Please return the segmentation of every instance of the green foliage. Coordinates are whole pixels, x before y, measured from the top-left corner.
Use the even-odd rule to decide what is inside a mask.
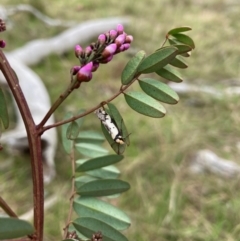
[[[139,74],[140,73],[150,73],[154,72],[159,69],[160,69],[166,65],[172,60],[173,60],[178,53],[178,49],[177,48],[172,46],[167,46],[169,47],[164,47],[159,49],[159,50],[152,54],[146,57],[140,64],[137,70]]]
[[[149,78],[145,78],[141,80],[139,80],[139,82],[140,86],[144,92],[155,99],[165,103],[172,104],[176,104],[179,100],[179,98],[176,92],[174,91],[167,85],[154,79]]]
[[[83,143],[81,142],[87,143],[98,144],[102,144],[105,140],[104,136],[97,132],[93,131],[84,131],[82,130],[79,134],[77,138],[75,139],[75,143]]]
[[[103,156],[91,159],[85,162],[77,167],[76,172],[85,172],[91,170],[96,169],[107,166],[113,164],[114,164],[122,160],[123,158],[123,156],[119,155],[110,155],[106,156]]]
[[[0,123],[3,125],[4,129],[7,129],[9,125],[9,120],[7,107],[7,103],[6,103],[4,95],[2,90],[0,87]]]
[[[77,151],[81,154],[85,156],[93,158],[96,157],[106,155],[108,152],[108,150],[97,144],[85,143],[77,143],[75,146]]]
[[[67,136],[68,128],[71,124],[72,123],[67,123],[62,126],[61,131],[62,143],[65,151],[69,154],[71,152],[72,144],[72,140],[70,140],[70,139],[66,137],[70,135],[68,134]],[[73,115],[73,114],[69,112],[65,114],[64,120],[71,118]]]
[[[87,197],[94,197],[107,196],[120,193],[127,191],[130,187],[130,185],[126,182],[120,180],[112,179],[105,179],[101,180],[97,180],[86,183],[79,187],[76,191],[79,195]]]
[[[174,28],[169,31],[168,32],[169,35],[177,34],[183,32],[189,31],[192,30],[191,28],[187,26],[182,26],[184,27],[180,27]]]
[[[130,187],[129,183],[117,179],[120,172],[113,164],[119,162],[123,159],[123,155],[108,155],[108,151],[101,146],[103,142],[103,136],[96,132],[90,131],[85,131],[78,133],[80,125],[79,126],[75,120],[75,124],[65,124],[62,129],[63,143],[67,143],[73,136],[72,144],[72,148],[74,148],[82,155],[89,159],[78,159],[76,162],[76,167],[75,172],[82,175],[75,178],[75,192],[82,197],[75,198],[73,207],[77,215],[82,216],[74,221],[73,225],[80,236],[92,237],[93,232],[99,229],[96,227],[101,227],[101,231],[104,235],[104,239],[113,240],[121,239],[119,240],[127,240],[118,230],[126,229],[130,224],[130,219],[121,211],[109,204],[93,197],[97,197],[117,195],[128,190]],[[121,125],[123,134],[128,133],[120,114],[114,105],[109,103],[108,106],[108,112],[114,119],[117,125]],[[71,117],[72,115],[68,113],[65,119]],[[89,226],[90,220],[95,226]],[[71,153],[72,149],[68,149],[69,153]],[[112,137],[110,142],[113,142]],[[77,135],[73,133],[76,131]]]
[[[168,65],[166,65],[166,66],[156,71],[156,75],[157,74],[163,78],[167,80],[168,80],[179,83],[180,82],[184,81],[183,80],[180,74],[177,70],[172,67]]]
[[[172,60],[169,64],[175,67],[182,69],[184,69],[188,67],[187,63],[184,61],[183,57],[179,56],[178,56]]]
[[[125,67],[122,73],[121,77],[121,81],[123,85],[126,85],[130,83],[134,77],[137,72],[138,67],[142,61],[145,57],[145,52],[143,51],[139,51],[133,58],[129,60],[129,61]]]
[[[141,113],[141,114],[155,118],[159,118],[164,117],[164,116],[166,113],[166,111],[164,107],[157,101],[145,93],[132,91],[125,94],[124,95],[125,99],[127,103],[131,108],[137,112]]]
[[[85,236],[87,237],[91,237],[94,232],[95,234],[96,230],[101,230],[102,233],[105,241],[127,241],[127,238],[122,234],[111,226],[97,219],[92,218],[88,217],[82,217],[75,220],[74,220],[73,224],[76,229]]]
[[[0,240],[7,239],[12,239],[21,237],[29,235],[34,233],[34,229],[32,225],[24,220],[19,220],[21,219],[7,217],[3,218],[0,217]]]
[[[182,43],[186,46],[188,46],[192,48],[193,50],[195,47],[195,45],[193,39],[188,36],[184,34],[176,33],[177,34],[172,34],[172,35],[178,42]]]
[[[116,106],[108,102],[107,107],[102,110],[106,112],[103,117],[100,116],[102,131],[106,139],[114,151],[117,155],[108,155],[108,150],[102,147],[103,138],[94,132],[90,131],[79,133],[79,126],[76,121],[67,126],[66,138],[75,140],[74,148],[82,155],[91,159],[78,159],[76,162],[77,166],[75,172],[81,175],[75,179],[75,191],[80,197],[74,199],[73,207],[76,213],[80,218],[75,219],[73,223],[74,228],[82,235],[86,237],[90,236],[97,230],[101,230],[105,240],[126,240],[126,238],[116,230],[123,230],[129,227],[130,223],[130,219],[121,211],[106,202],[92,197],[99,197],[117,195],[128,190],[130,186],[127,182],[117,179],[120,172],[113,164],[120,162],[123,158],[122,154],[130,143],[128,131],[121,115]],[[123,93],[127,104],[134,110],[144,115],[156,118],[164,117],[166,110],[158,101],[170,104],[176,104],[179,100],[178,95],[167,85],[159,81],[152,78],[144,78],[138,79],[141,74],[152,73],[156,72],[159,76],[172,81],[181,82],[182,78],[178,72],[169,65],[174,65],[179,68],[185,68],[183,61],[179,60],[179,56],[188,54],[195,47],[192,40],[179,32],[191,30],[186,27],[170,30],[167,37],[173,36],[173,39],[168,39],[171,46],[163,46],[145,58],[145,51],[139,51],[127,64],[123,70],[121,78],[122,85],[121,90]],[[132,84],[137,79],[140,86],[143,92],[130,91],[126,91],[128,85]],[[124,139],[122,144],[115,141],[118,134]],[[115,132],[111,133],[113,127],[111,123],[115,124]],[[106,122],[104,118],[109,118]]]
[[[127,229],[130,225],[130,220],[128,216],[123,212],[114,206],[104,201],[94,198],[84,197],[80,197],[76,199],[75,198],[73,206],[75,211],[79,216],[84,217],[89,217],[97,219],[102,221],[106,223],[114,228],[118,230],[123,230]]]

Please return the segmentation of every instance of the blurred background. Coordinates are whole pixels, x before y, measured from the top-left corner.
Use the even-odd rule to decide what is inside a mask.
[[[189,163],[195,152],[201,149],[208,149],[220,156],[240,164],[238,144],[240,140],[239,95],[222,95],[220,99],[213,95],[199,91],[180,95],[180,101],[176,106],[165,105],[167,111],[166,118],[154,119],[138,114],[128,107],[122,95],[113,102],[119,109],[131,134],[131,144],[125,151],[125,159],[117,166],[122,172],[121,178],[129,182],[132,189],[111,202],[123,209],[132,219],[132,226],[125,233],[129,240],[194,241],[239,240],[240,232],[240,218],[239,214],[240,204],[239,179],[235,176],[229,179],[209,173],[196,174],[189,171]],[[127,33],[135,36],[131,48],[135,51],[143,49],[149,54],[162,45],[168,30],[181,26],[190,26],[193,30],[187,33],[195,40],[196,48],[187,60],[189,67],[185,70],[180,70],[186,83],[201,87],[209,86],[221,92],[230,86],[240,86],[240,2],[236,0],[165,0],[119,1],[115,0],[103,1],[85,0],[81,1],[69,0],[48,1],[44,0],[26,1],[2,0],[0,5],[7,6],[23,3],[30,4],[49,17],[69,21],[73,20],[79,22],[101,18],[120,16],[130,18],[130,24],[125,28]],[[116,56],[109,64],[101,66],[94,76],[93,80],[73,93],[55,113],[56,120],[60,121],[68,110],[76,111],[82,108],[88,108],[108,98],[119,89],[121,72],[130,57],[128,51]],[[17,213],[23,214],[30,209],[32,204],[31,191],[31,173],[27,156],[20,156],[11,161],[7,153],[0,154],[0,192]],[[71,183],[71,169],[70,162],[59,141],[55,162],[58,176],[46,188],[46,197],[56,193],[58,202],[46,212],[45,229],[46,240],[59,240],[67,216]],[[29,13],[20,12],[10,17],[12,28],[4,33],[4,38],[7,42],[6,52],[18,47],[33,39],[52,37],[67,28],[47,26]],[[62,55],[50,55],[32,68],[43,80],[53,101],[57,98],[69,81],[69,71],[72,66],[79,64],[72,50]],[[83,129],[100,130],[99,120],[92,114],[85,118]],[[137,82],[130,90],[139,90]],[[85,47],[89,43],[79,43]]]

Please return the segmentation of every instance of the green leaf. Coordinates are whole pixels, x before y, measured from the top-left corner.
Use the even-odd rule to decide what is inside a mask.
[[[98,179],[87,175],[85,175],[75,178],[75,185],[76,189],[77,189],[84,184],[91,181],[97,180]]]
[[[7,239],[12,239],[21,237],[29,235],[34,233],[34,229],[32,225],[26,221],[15,218],[5,217],[1,217],[0,220],[0,240]]]
[[[70,154],[72,147],[72,140],[69,140],[67,137],[67,131],[70,124],[71,123],[67,123],[63,125],[62,124],[61,133],[62,141],[64,149],[68,154]],[[72,117],[74,115],[70,112],[67,112],[64,117],[64,120],[66,120]]]
[[[172,29],[168,32],[169,35],[178,34],[176,33],[184,32],[192,30],[193,29],[187,26],[182,26],[184,27],[180,27]]]
[[[174,34],[172,34],[177,40],[177,41],[187,45],[191,47],[193,50],[195,47],[195,45],[193,39],[188,36],[184,34],[178,33]]]
[[[143,51],[139,51],[133,58],[129,60],[129,61],[125,67],[122,73],[121,77],[121,81],[123,85],[126,85],[130,83],[134,77],[137,71],[137,69],[139,65],[145,57],[145,52]]]
[[[169,37],[168,41],[170,45],[173,45],[182,44],[179,42],[175,39],[170,39]]]
[[[168,80],[179,83],[180,82],[184,81],[183,80],[179,72],[175,69],[168,65],[163,68],[156,71],[157,74],[167,80]]]
[[[192,47],[188,45],[182,44],[174,44],[176,45],[171,45],[177,48],[178,50],[178,56],[180,54],[184,54],[190,52],[192,49]]]
[[[127,92],[129,93],[124,93],[124,96],[127,103],[131,108],[137,112],[141,113],[141,114],[155,118],[160,118],[164,116],[166,112],[165,108],[158,102],[156,100],[149,96],[144,93],[140,92]]]
[[[139,82],[140,86],[145,93],[149,95],[155,99],[165,103],[171,104],[175,104],[178,103],[179,99],[179,98],[176,92],[173,90],[167,85],[163,83],[153,79],[149,78],[145,78],[141,80],[139,80]]]
[[[174,59],[178,52],[178,49],[172,46],[169,46],[161,48],[155,52],[144,59],[140,64],[137,71],[139,72],[137,73],[152,73],[168,64],[170,61]]]
[[[97,177],[103,179],[114,179],[119,178],[117,177],[121,174],[120,173],[119,169],[114,166],[110,165],[112,166],[109,166],[98,169],[86,172],[88,173],[86,174],[93,176],[93,177]]]
[[[79,133],[79,127],[76,121],[72,121],[74,122],[71,122],[67,129],[67,133],[66,134],[68,139],[73,140],[75,140],[77,137]]]
[[[114,206],[108,203],[98,199],[94,198],[82,197],[78,197],[78,198],[74,200],[73,207],[75,211],[79,216],[84,217],[89,217],[97,219],[102,221],[106,223],[114,228],[118,230],[124,230],[126,229],[130,226],[131,222],[129,218],[125,213],[118,209]]]
[[[96,169],[113,164],[118,162],[122,160],[123,158],[123,156],[119,155],[109,155],[105,156],[99,157],[92,159],[91,159],[85,162],[79,166],[78,167],[76,170],[76,172],[85,172],[91,170]]]
[[[66,134],[68,139],[73,140],[74,140],[78,137],[80,130],[80,128],[82,124],[84,119],[82,118],[84,117],[80,118],[70,123],[68,127],[67,128],[67,134]],[[80,110],[76,115],[78,115],[84,112],[84,110]]]
[[[125,182],[121,180],[113,179],[102,179],[100,180],[92,181],[82,185],[78,190],[77,188],[77,193],[82,196],[95,197],[106,196],[124,192],[128,190],[130,187],[129,183]]]
[[[128,241],[126,237],[118,231],[109,225],[99,220],[93,218],[83,217],[81,218],[79,218],[73,221],[73,226],[82,234],[90,239],[92,236],[92,234],[99,230],[102,232],[103,238],[104,241]]]
[[[104,143],[105,138],[104,137],[101,133],[93,131],[81,131],[78,136],[76,140],[75,141],[76,143],[80,143],[84,142],[84,143],[101,144],[103,141]]]
[[[86,174],[90,175],[91,176],[103,179],[115,179],[119,176],[120,172],[115,166],[111,165],[109,166],[108,166],[101,168],[86,172]],[[78,165],[80,165],[87,161],[86,159],[80,159],[76,161],[77,166]]]
[[[98,145],[89,143],[76,143],[75,146],[78,152],[85,156],[93,158],[100,156],[102,156],[108,154],[108,150]]]
[[[4,94],[1,88],[0,89],[0,124],[1,122],[3,126],[6,130],[8,128],[9,124],[9,119],[7,107],[7,103],[6,103]]]
[[[183,69],[188,67],[187,63],[185,62],[181,56],[178,56],[174,58],[170,63],[170,65],[175,66],[173,67],[181,68]]]

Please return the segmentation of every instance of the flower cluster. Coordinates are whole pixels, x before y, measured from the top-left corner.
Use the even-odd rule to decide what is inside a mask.
[[[2,32],[6,30],[6,26],[5,23],[1,18],[0,21],[0,32]],[[0,48],[4,48],[6,46],[6,42],[5,41],[0,39]]]
[[[89,82],[92,78],[92,72],[96,71],[100,64],[105,64],[112,60],[113,56],[118,53],[122,52],[129,49],[130,45],[134,38],[130,35],[127,35],[124,31],[124,27],[120,24],[118,24],[117,28],[108,32],[104,34],[100,34],[96,43],[93,43],[84,49],[79,45],[75,45],[75,54],[77,58],[78,58],[80,62],[80,66],[74,66],[71,70],[71,74],[76,76],[77,80],[80,82]]]

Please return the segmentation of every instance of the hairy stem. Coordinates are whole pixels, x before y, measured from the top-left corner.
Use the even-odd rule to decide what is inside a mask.
[[[37,131],[36,126],[25,98],[21,88],[18,82],[17,76],[11,67],[2,51],[0,51],[0,68],[4,75],[11,91],[16,102],[24,122],[28,138],[30,152],[31,158],[31,163],[33,186],[33,195],[34,195],[33,199],[34,207],[33,206],[34,212],[34,224],[36,231],[34,236],[37,241],[42,241],[43,237],[44,208],[43,210],[44,200],[43,176],[42,163],[42,155],[41,140],[40,136]]]

